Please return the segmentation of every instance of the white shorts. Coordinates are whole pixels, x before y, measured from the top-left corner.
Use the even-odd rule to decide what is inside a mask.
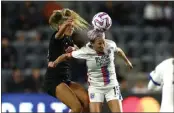
[[[102,89],[103,88],[90,87],[88,88],[88,92],[90,100],[90,102],[104,102],[104,100],[105,98],[107,102],[111,100],[116,100],[114,99],[121,100],[122,100],[122,96],[120,91],[119,86],[115,86],[115,87],[108,88]]]

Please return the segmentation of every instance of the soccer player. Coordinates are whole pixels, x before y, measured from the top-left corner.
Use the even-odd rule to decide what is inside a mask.
[[[70,65],[68,61],[65,61],[57,65],[56,68],[50,68],[50,66],[56,59],[56,58],[65,53],[74,49],[74,45],[73,41],[71,37],[74,30],[74,28],[81,29],[86,29],[88,24],[86,21],[81,18],[78,14],[73,11],[69,9],[64,9],[62,10],[58,10],[54,11],[49,20],[49,24],[50,24],[52,28],[56,30],[53,34],[50,40],[48,54],[48,66],[47,71],[45,76],[44,87],[44,91],[50,95],[57,98],[71,109],[71,112],[81,112],[83,108],[84,113],[85,112],[89,111],[89,99],[87,91],[79,84],[71,81],[70,78]]]
[[[160,91],[162,88],[162,98],[160,112],[174,112],[174,56],[173,54],[173,58],[170,58],[163,61],[158,65],[156,66],[155,70],[150,73],[150,80],[148,85],[148,89],[151,90],[156,91]]]
[[[101,112],[102,105],[104,101],[105,97],[109,107],[112,112],[122,112],[122,107],[121,103],[122,99],[121,93],[119,88],[119,84],[116,78],[116,74],[114,60],[114,54],[116,53],[121,56],[124,60],[126,64],[129,68],[133,68],[131,63],[127,58],[121,48],[117,47],[115,42],[111,40],[105,39],[105,33],[97,30],[92,30],[88,32],[88,36],[90,40],[90,42],[80,49],[75,51],[73,51],[70,53],[64,54],[58,57],[53,63],[51,67],[56,67],[60,63],[67,60],[71,58],[84,59],[85,59],[87,64],[88,70],[88,84],[89,82],[88,92],[90,99],[90,112]]]

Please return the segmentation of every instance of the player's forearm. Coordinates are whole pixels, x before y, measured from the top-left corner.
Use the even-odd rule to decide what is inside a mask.
[[[76,50],[78,50],[79,49],[77,45],[74,44],[75,51]]]
[[[158,91],[161,90],[161,87],[156,85],[151,81],[148,83],[148,90],[154,91]]]
[[[62,25],[64,26],[60,27],[59,31],[56,33],[55,37],[56,39],[61,38],[62,38],[63,35],[67,27],[67,25]]]
[[[53,62],[57,65],[59,63],[60,63],[69,59],[70,57],[70,55],[66,54],[64,54],[60,56]]]
[[[118,48],[118,54],[126,63],[130,62],[123,51],[122,50],[121,48]]]
[[[148,90],[153,90],[155,87],[152,81],[151,80],[148,84]]]

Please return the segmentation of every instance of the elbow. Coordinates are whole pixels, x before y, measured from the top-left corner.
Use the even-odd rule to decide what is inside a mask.
[[[154,89],[154,86],[151,80],[148,84],[148,88],[147,86],[148,90],[150,90],[150,91]]]
[[[120,54],[123,52],[121,48],[118,47],[117,49],[117,53]]]
[[[117,50],[117,54],[121,57],[123,56],[123,52],[121,50]]]
[[[121,51],[117,51],[117,53],[120,57],[122,55]]]
[[[65,60],[69,60],[71,57],[72,56],[68,53],[69,54],[63,54],[63,56]]]
[[[125,54],[121,48],[118,48],[117,50],[117,54],[121,57],[125,57]]]
[[[148,85],[148,90],[151,91],[160,91],[162,87],[163,86],[160,86],[153,83],[155,82],[151,81],[150,81]]]

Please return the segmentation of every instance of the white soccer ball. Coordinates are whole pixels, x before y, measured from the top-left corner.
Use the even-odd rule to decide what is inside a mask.
[[[100,12],[98,13],[94,16],[92,20],[92,24],[95,30],[96,29],[102,31],[106,31],[107,30],[111,27],[112,23],[112,21],[110,17],[107,13],[103,12]]]

